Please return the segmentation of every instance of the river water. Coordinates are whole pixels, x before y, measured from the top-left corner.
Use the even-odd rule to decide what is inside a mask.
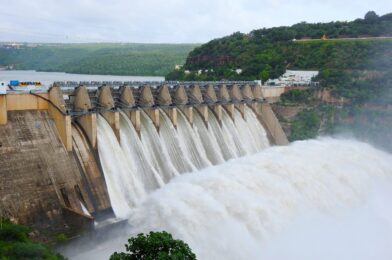
[[[73,74],[61,72],[40,72],[29,70],[13,70],[9,71],[5,70],[0,70],[0,82],[4,82],[8,84],[10,80],[14,80],[36,82],[40,82],[48,86],[55,81],[124,81],[162,81],[165,79],[163,77],[143,76],[126,76],[104,75],[97,75],[77,74]]]

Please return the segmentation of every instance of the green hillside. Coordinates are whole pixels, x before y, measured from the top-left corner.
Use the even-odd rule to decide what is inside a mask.
[[[369,11],[364,18],[349,22],[310,23],[300,23],[296,25],[255,30],[248,34],[236,33],[229,36],[213,40],[193,50],[187,58],[186,64],[182,69],[173,71],[167,75],[165,79],[190,80],[250,80],[276,78],[283,74],[286,69],[309,70],[321,71],[316,80],[320,82],[319,87],[304,91],[293,90],[283,95],[280,102],[273,105],[280,120],[288,136],[291,141],[316,137],[321,134],[352,134],[356,137],[392,151],[392,107],[392,13],[381,16]],[[339,101],[342,96],[348,101],[344,105],[322,102],[314,94],[322,88],[328,89]],[[292,117],[279,116],[280,107],[301,112]],[[241,73],[237,74],[236,69],[242,69]]]
[[[383,69],[392,67],[392,60],[388,58],[392,53],[392,39],[376,38],[381,36],[386,37],[392,37],[392,13],[381,16],[369,11],[364,18],[349,22],[338,22],[310,24],[303,22],[289,27],[287,26],[255,30],[246,35],[238,32],[226,37],[213,40],[193,50],[189,55],[183,70],[175,70],[167,75],[167,79],[197,79],[204,80],[237,79],[249,80],[275,78],[283,74],[286,69],[321,69],[325,68],[344,69]],[[330,40],[300,40],[303,39],[319,39],[325,36]],[[242,69],[242,74],[236,74],[235,69]],[[186,74],[184,70],[188,70],[192,73]],[[204,70],[202,74],[196,73],[200,70]],[[357,38],[352,40],[343,38]],[[358,39],[364,37],[369,39]]]
[[[16,69],[24,69],[44,71],[56,71],[72,73],[89,74],[133,75],[142,76],[163,76],[173,69],[176,64],[183,64],[188,53],[198,45],[192,44],[119,44],[112,43],[96,44],[41,44],[36,47],[25,47],[18,49],[12,49],[0,48],[0,65],[5,65],[14,64]]]

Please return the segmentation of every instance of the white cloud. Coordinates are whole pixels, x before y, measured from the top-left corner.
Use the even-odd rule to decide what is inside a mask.
[[[12,0],[0,0],[0,41],[76,42],[106,41],[117,42],[205,42],[211,39],[230,34],[235,31],[248,32],[254,29],[283,25],[290,25],[301,21],[318,22],[337,20],[351,20],[363,16],[368,10],[374,10],[381,15],[392,11],[392,7],[389,0],[372,1],[368,0],[349,0],[345,1],[333,0],[319,0],[315,1],[305,0],[287,1],[279,0],[200,0],[196,1],[174,0],[114,0],[110,1],[98,0]]]

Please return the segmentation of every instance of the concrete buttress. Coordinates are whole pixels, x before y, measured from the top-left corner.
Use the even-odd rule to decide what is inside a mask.
[[[95,150],[97,141],[97,121],[96,123],[97,118],[95,113],[88,113],[89,110],[92,109],[91,101],[86,86],[79,86],[75,91],[74,109],[81,112],[86,113],[76,118],[76,120],[79,124],[87,136],[89,141],[91,145]]]
[[[57,85],[53,85],[49,90],[49,97],[50,103],[48,107],[49,114],[54,121],[61,140],[65,147],[67,151],[72,151],[72,139],[71,120],[71,116],[66,114],[66,107],[61,88]]]
[[[101,111],[101,115],[104,117],[111,127],[115,134],[119,142],[120,140],[120,127],[119,116],[119,112],[115,110],[115,103],[111,92],[111,88],[108,86],[103,86],[99,88],[99,94],[98,98],[99,106],[105,111]]]

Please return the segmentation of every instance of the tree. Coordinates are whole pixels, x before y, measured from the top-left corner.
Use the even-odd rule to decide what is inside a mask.
[[[370,11],[366,13],[364,18],[366,19],[364,20],[370,21],[374,21],[378,19],[379,17],[374,11]]]
[[[28,236],[29,228],[21,225],[14,224],[8,220],[4,220],[0,217],[0,260],[22,259],[33,259],[56,260],[61,260],[66,259],[59,254],[56,254],[52,249],[45,245],[34,241],[30,240]]]
[[[271,66],[267,64],[264,68],[260,73],[260,78],[264,84],[270,77],[270,74]]]
[[[110,260],[139,260],[137,259],[153,260],[157,259],[161,260],[165,259],[166,260],[172,259],[173,260],[181,260],[179,259],[191,260],[196,259],[196,255],[192,252],[190,248],[184,241],[178,240],[173,239],[172,235],[164,231],[160,232],[151,232],[147,235],[143,234],[139,234],[135,237],[128,239],[128,244],[125,245],[126,249],[126,252],[120,252],[122,253],[115,252],[110,258]]]
[[[320,126],[320,117],[316,111],[314,110],[304,110],[298,114],[297,119],[292,122],[291,129],[290,141],[301,140],[309,139],[314,138],[318,135],[318,131]]]
[[[302,103],[303,104],[309,101],[310,97],[311,99],[312,92],[308,90],[293,89],[284,93],[280,96],[280,100],[284,103],[300,104]]]

